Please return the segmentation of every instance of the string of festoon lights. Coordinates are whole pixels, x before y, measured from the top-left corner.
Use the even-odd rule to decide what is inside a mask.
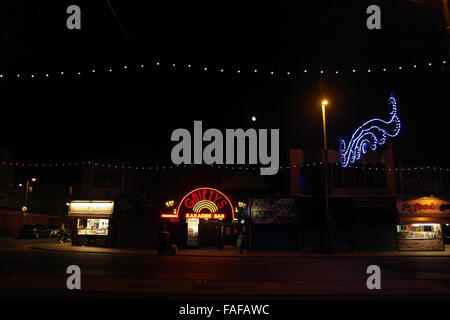
[[[210,164],[191,164],[169,165],[139,165],[123,162],[118,163],[114,162],[76,161],[49,162],[9,161],[1,161],[0,165],[4,167],[27,168],[31,169],[44,168],[76,168],[87,167],[98,168],[121,169],[138,171],[157,172],[164,170],[169,170],[183,168],[196,168],[200,167],[240,171],[247,171],[260,170],[259,166],[230,165]],[[394,168],[376,167],[376,164],[355,164],[344,167],[339,163],[329,163],[329,165],[346,170],[351,169],[358,169],[374,171],[385,171],[389,173],[406,172],[425,172],[429,173],[430,171],[437,173],[450,173],[450,168],[446,168],[435,166],[394,167]],[[294,164],[279,166],[279,170],[287,170],[299,168],[314,168],[323,167],[324,163],[320,161],[316,162],[302,162]]]
[[[293,78],[301,76],[303,74],[332,75],[353,74],[359,74],[363,73],[368,74],[396,72],[419,71],[448,71],[448,65],[445,59],[440,60],[412,63],[367,67],[363,67],[359,66],[342,68],[320,67],[305,66],[294,70],[282,70],[263,66],[255,67],[256,66],[236,67],[216,66],[201,64],[190,64],[168,63],[157,60],[150,63],[130,64],[109,64],[101,66],[97,66],[85,67],[75,71],[70,69],[44,72],[4,72],[0,71],[0,80],[13,79],[17,80],[30,79],[56,79],[79,78],[83,76],[99,74],[100,73],[114,73],[134,71],[155,71],[159,70],[164,71],[198,71],[206,73],[240,74],[252,74],[271,77],[269,78]]]

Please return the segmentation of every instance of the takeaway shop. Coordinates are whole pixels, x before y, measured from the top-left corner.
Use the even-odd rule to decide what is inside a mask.
[[[80,200],[78,201],[72,201],[68,203],[68,216],[73,218],[72,229],[72,245],[83,245],[107,247],[112,246],[113,238],[111,227],[112,225],[111,220],[114,209],[114,201],[102,201]]]
[[[398,250],[445,250],[444,237],[445,232],[442,232],[447,229],[450,222],[450,199],[440,197],[430,196],[417,197],[411,196],[407,197],[397,197],[398,224],[397,227],[397,242]]]

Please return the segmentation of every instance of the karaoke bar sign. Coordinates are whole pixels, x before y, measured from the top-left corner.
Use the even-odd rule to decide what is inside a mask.
[[[229,199],[221,192],[212,188],[198,188],[188,193],[180,202],[177,211],[179,217],[183,217],[187,219],[193,218],[198,219],[219,219],[234,218],[234,209]]]

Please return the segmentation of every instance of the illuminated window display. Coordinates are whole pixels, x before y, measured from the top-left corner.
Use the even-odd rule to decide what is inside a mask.
[[[397,226],[398,238],[401,239],[438,239],[442,237],[441,225],[437,224],[413,224],[411,225],[401,225]]]
[[[109,219],[97,219],[85,218],[83,219],[76,219],[78,220],[77,227],[77,234],[80,235],[108,235]]]
[[[398,246],[399,250],[442,250],[443,248],[442,230],[440,224],[410,224],[406,225],[397,225],[397,234]]]

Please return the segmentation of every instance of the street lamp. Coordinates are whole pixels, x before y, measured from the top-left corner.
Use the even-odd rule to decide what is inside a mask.
[[[25,212],[27,211],[27,207],[28,195],[29,189],[32,189],[31,185],[30,187],[30,182],[32,183],[37,181],[37,178],[32,177],[27,179],[25,195],[25,199],[24,204],[22,208],[22,211],[24,214],[25,217]]]
[[[328,177],[328,154],[327,145],[326,122],[326,117],[325,112],[327,104],[328,106],[328,101],[324,99],[321,104],[322,104],[322,114],[323,126],[324,148],[324,176],[325,182],[324,180],[325,204],[325,222],[326,244],[326,252],[332,254],[332,242],[330,226],[329,206]]]

